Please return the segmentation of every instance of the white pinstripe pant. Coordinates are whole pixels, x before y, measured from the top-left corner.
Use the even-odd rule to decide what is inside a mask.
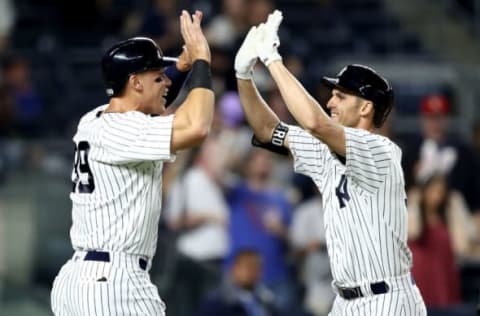
[[[137,257],[116,253],[111,253],[110,262],[84,261],[85,252],[76,252],[73,257],[64,265],[55,279],[51,295],[51,304],[53,312],[56,316],[82,316],[139,315],[165,316],[165,306],[159,296],[156,286],[151,283],[149,273],[140,268]]]
[[[419,290],[417,286],[411,283],[410,274],[406,276],[386,280],[390,288],[387,293],[374,295],[368,292],[368,288],[362,287],[362,292],[368,294],[364,297],[350,300],[347,300],[337,295],[329,316],[351,316],[349,315],[361,316],[427,316],[426,308]]]

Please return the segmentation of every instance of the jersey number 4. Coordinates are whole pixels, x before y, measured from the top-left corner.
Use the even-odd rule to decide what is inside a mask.
[[[74,154],[75,158],[72,177],[72,192],[77,193],[91,193],[94,191],[95,187],[93,176],[88,161],[88,156],[90,148],[89,143],[85,141],[81,141],[75,148]]]
[[[344,208],[346,206],[345,201],[349,201],[350,200],[350,196],[348,192],[347,185],[347,179],[345,175],[342,175],[339,183],[335,190],[340,206],[340,208]]]

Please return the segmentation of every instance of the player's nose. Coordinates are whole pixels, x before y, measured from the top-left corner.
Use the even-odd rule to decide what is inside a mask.
[[[333,100],[333,95],[328,101],[326,105],[327,108],[330,109],[335,108],[336,106],[335,102]]]
[[[161,73],[160,76],[156,81],[162,84],[166,87],[170,87],[172,83],[171,79],[164,73]]]
[[[172,85],[172,81],[171,80],[168,76],[164,74],[163,77],[164,75],[164,81],[166,86],[169,87]]]

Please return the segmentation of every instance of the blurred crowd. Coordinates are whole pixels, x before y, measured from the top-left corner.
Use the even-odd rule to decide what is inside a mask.
[[[327,315],[334,296],[324,235],[321,196],[308,178],[294,173],[290,159],[250,146],[251,132],[245,122],[236,88],[233,66],[235,53],[248,28],[265,20],[268,14],[279,5],[291,5],[288,1],[256,0],[190,1],[157,0],[147,1],[110,0],[82,1],[83,5],[73,6],[63,1],[45,0],[37,2],[0,0],[0,136],[3,141],[19,140],[24,148],[6,146],[0,150],[0,185],[7,186],[9,174],[14,167],[23,168],[19,161],[56,171],[68,180],[71,154],[53,155],[32,142],[53,137],[68,142],[81,112],[78,108],[64,109],[67,90],[63,90],[62,78],[39,78],[32,65],[37,62],[25,48],[31,45],[41,50],[56,50],[69,41],[78,46],[96,44],[101,48],[113,39],[141,35],[155,38],[166,55],[175,55],[182,49],[177,17],[181,8],[198,8],[205,12],[204,28],[212,50],[212,70],[217,103],[215,119],[211,135],[199,149],[179,154],[175,163],[167,165],[164,177],[164,205],[159,233],[161,242],[157,254],[159,265],[152,270],[152,276],[167,304],[167,313],[178,316],[215,315],[283,316],[290,315]],[[411,133],[395,133],[395,115],[379,132],[392,138],[403,150],[403,164],[408,192],[409,242],[413,255],[413,274],[431,315],[468,315],[476,303],[480,281],[480,120],[470,128],[469,138],[458,134],[456,127],[450,124],[461,105],[440,89],[424,95],[409,106],[418,117],[420,127]],[[289,23],[299,23],[292,10],[292,21],[286,11],[286,27],[281,32],[281,51],[288,69],[320,100],[325,100],[324,92],[315,80],[323,69],[306,69],[305,64],[313,44],[288,28]],[[283,122],[295,124],[263,66],[255,68],[255,80],[268,103]],[[55,29],[55,36],[46,37],[39,43],[27,42],[29,22],[50,18],[49,25],[37,28],[44,35]],[[101,85],[92,84],[97,91],[81,102],[86,110],[107,101]],[[334,5],[329,1],[303,1],[301,5],[314,10]],[[43,7],[36,17],[18,13],[21,9]],[[99,73],[90,73],[91,82],[102,82]],[[5,249],[0,241],[0,272],[1,264]],[[355,48],[365,52],[366,48],[361,45]],[[42,80],[60,81],[56,85]]]

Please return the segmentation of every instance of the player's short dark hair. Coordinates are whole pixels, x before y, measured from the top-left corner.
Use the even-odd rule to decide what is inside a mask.
[[[373,102],[375,111],[374,110],[373,124],[378,128],[382,126],[392,109],[394,104],[394,95],[393,90],[389,82],[372,68],[367,66],[356,64],[351,64],[343,68],[334,78],[326,77],[322,77],[322,82],[331,89],[335,88],[360,97]]]

